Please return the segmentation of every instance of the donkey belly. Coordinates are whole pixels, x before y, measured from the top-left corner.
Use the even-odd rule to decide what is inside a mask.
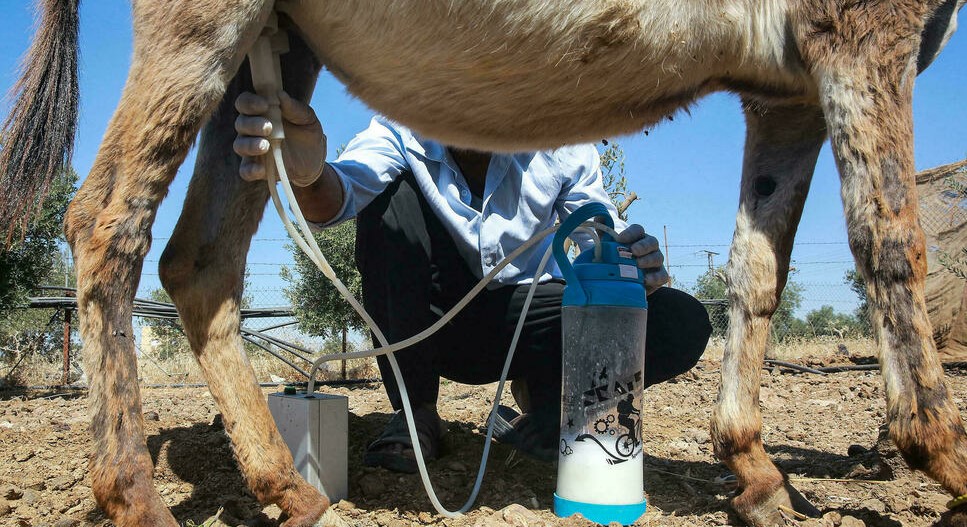
[[[566,143],[587,142],[638,130],[654,123],[702,93],[717,88],[714,77],[732,66],[721,49],[737,42],[735,24],[708,20],[698,1],[676,11],[677,1],[626,2],[460,1],[389,2],[381,0],[280,1],[277,7],[293,19],[314,51],[352,93],[376,110],[425,135],[451,144],[498,151],[555,147]],[[685,28],[701,28],[702,35],[687,35]]]

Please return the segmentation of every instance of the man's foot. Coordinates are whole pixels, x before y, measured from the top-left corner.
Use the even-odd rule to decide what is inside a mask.
[[[493,438],[500,443],[511,446],[527,456],[540,461],[552,462],[558,460],[559,424],[555,418],[537,413],[520,414],[515,410],[507,406],[499,405],[495,419]]]
[[[363,460],[363,465],[371,467],[381,467],[395,472],[408,473],[417,473],[418,467],[403,411],[397,411],[391,418],[381,435],[367,447]],[[439,452],[440,439],[444,433],[442,423],[435,409],[423,407],[414,409],[414,420],[421,449],[425,460],[435,460]]]

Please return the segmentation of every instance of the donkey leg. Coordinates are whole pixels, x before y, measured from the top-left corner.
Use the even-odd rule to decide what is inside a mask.
[[[242,60],[238,51],[256,37],[269,12],[264,0],[251,0],[220,9],[190,1],[134,4],[135,55],[122,101],[111,122],[90,175],[69,207],[65,228],[75,259],[78,276],[78,300],[86,370],[90,379],[89,403],[94,444],[90,465],[93,492],[98,503],[118,526],[178,525],[152,485],[153,464],[145,444],[131,321],[132,304],[144,258],[150,244],[150,230],[160,201],[202,123],[223,93],[226,84]],[[184,15],[184,24],[173,24],[167,19],[174,10]]]
[[[967,495],[967,435],[956,405],[952,402],[936,350],[925,304],[924,283],[927,272],[925,238],[919,223],[913,156],[911,101],[915,70],[915,51],[903,53],[903,40],[881,56],[868,57],[868,63],[858,64],[843,56],[840,63],[828,65],[820,77],[823,106],[827,117],[831,141],[841,176],[850,245],[858,267],[866,282],[887,402],[888,432],[908,464],[937,480],[954,496]],[[952,524],[967,525],[967,506],[962,505],[952,512]]]
[[[242,346],[239,312],[246,256],[251,239],[257,228],[268,194],[264,183],[244,183],[238,176],[239,159],[232,151],[236,113],[233,108],[235,97],[244,89],[251,90],[248,68],[243,66],[220,106],[202,132],[198,159],[182,214],[161,260],[160,271],[162,282],[176,304],[190,343],[220,410],[238,462],[250,488],[261,503],[277,503],[287,517],[286,526],[311,526],[329,506],[329,500],[305,482],[295,469],[292,458],[275,425]],[[295,97],[308,101],[319,66],[309,51],[294,39],[289,53],[282,57],[285,89]]]
[[[816,512],[786,481],[765,452],[761,437],[761,414],[759,404],[760,373],[769,334],[770,320],[777,307],[787,278],[791,249],[818,154],[825,137],[825,127],[821,111],[817,106],[797,105],[746,109],[747,135],[738,215],[727,271],[730,308],[730,321],[722,367],[722,382],[711,423],[715,454],[737,475],[742,492],[733,501],[734,508],[747,523],[756,527],[781,523],[778,505],[796,508],[805,513]]]

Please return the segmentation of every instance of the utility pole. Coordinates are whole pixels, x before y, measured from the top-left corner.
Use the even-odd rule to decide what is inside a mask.
[[[718,255],[719,253],[707,250],[700,251],[706,253],[708,260],[708,270],[711,271],[714,269],[714,256]]]
[[[668,234],[667,225],[663,225],[664,241],[665,249],[664,260],[666,270],[671,268],[669,247],[668,242]],[[669,280],[668,287],[672,286],[673,278],[669,271]]]

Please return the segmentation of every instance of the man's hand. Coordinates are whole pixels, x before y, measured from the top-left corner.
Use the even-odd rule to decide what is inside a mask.
[[[663,265],[664,257],[660,250],[657,238],[646,234],[642,226],[635,224],[630,226],[619,234],[616,241],[629,247],[637,262],[637,266],[643,271],[645,283],[646,294],[650,294],[670,281],[669,274]]]
[[[324,169],[326,153],[326,137],[312,108],[282,92],[280,96],[280,107],[284,121],[285,140],[283,144],[283,157],[291,184],[301,187],[309,186],[319,178]],[[266,178],[265,161],[271,145],[267,138],[272,133],[272,123],[262,115],[269,110],[267,98],[248,92],[244,92],[236,98],[235,106],[240,115],[234,125],[238,134],[233,145],[235,152],[242,157],[240,176],[248,182]]]

